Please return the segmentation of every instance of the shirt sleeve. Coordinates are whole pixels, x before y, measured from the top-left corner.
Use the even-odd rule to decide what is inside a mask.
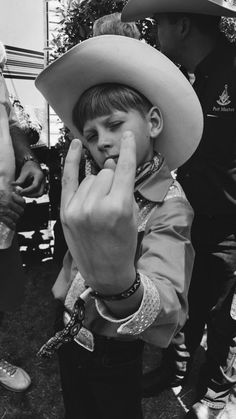
[[[64,301],[66,297],[68,291],[72,283],[78,272],[78,270],[75,264],[69,251],[67,251],[64,257],[63,261],[63,265],[57,277],[56,281],[53,286],[52,291],[53,294],[55,299],[58,299]]]
[[[179,196],[173,196],[163,202],[152,215],[146,226],[146,231],[141,246],[140,253],[141,255],[138,261],[138,269],[146,275],[151,280],[158,291],[160,300],[158,315],[151,325],[142,332],[142,338],[146,341],[161,347],[167,347],[176,333],[182,328],[186,320],[188,311],[187,295],[191,278],[194,259],[194,251],[191,242],[190,236],[193,217],[193,211],[186,198]]]

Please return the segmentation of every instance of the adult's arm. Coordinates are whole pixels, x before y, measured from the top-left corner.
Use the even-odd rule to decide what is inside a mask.
[[[38,197],[42,195],[44,191],[45,181],[44,175],[39,163],[36,157],[30,148],[29,143],[27,137],[22,128],[19,125],[15,124],[10,127],[10,132],[12,140],[16,161],[16,166],[19,167],[20,171],[18,178],[15,180],[14,184],[20,186],[22,189],[21,194],[25,196],[32,197]]]
[[[6,105],[8,109],[8,114],[9,128],[15,155],[16,165],[19,170],[19,175],[14,184],[20,186],[22,189],[21,194],[25,196],[33,197],[37,197],[42,195],[44,190],[45,182],[44,175],[42,171],[39,163],[30,147],[29,141],[27,137],[18,120],[14,110],[11,104],[7,87],[4,78],[3,81],[3,85],[5,92],[5,99]],[[35,160],[26,160],[30,157]]]

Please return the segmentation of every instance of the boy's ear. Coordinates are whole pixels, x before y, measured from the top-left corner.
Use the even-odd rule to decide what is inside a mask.
[[[163,128],[163,118],[161,112],[159,108],[155,106],[150,109],[148,113],[149,122],[150,130],[150,138],[154,139],[159,136]]]

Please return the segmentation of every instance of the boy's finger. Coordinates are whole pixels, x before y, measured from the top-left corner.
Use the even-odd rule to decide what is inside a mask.
[[[62,205],[63,209],[71,199],[78,188],[78,182],[79,166],[81,157],[82,149],[82,142],[78,139],[71,140],[72,141],[66,157],[65,162],[62,179],[61,207]]]
[[[122,199],[122,201],[127,200],[130,202],[133,202],[133,197],[134,187],[136,168],[136,145],[134,135],[131,131],[127,131],[123,136],[121,140],[121,144],[120,153],[116,168],[112,187],[111,192],[118,200]]]
[[[91,186],[87,195],[87,203],[89,202],[93,203],[97,201],[97,199],[100,199],[109,194],[112,185],[112,181],[114,176],[114,171],[111,169],[102,169],[98,174],[96,177],[94,182]]]

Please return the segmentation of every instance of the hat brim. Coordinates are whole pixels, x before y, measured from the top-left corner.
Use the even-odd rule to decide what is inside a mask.
[[[236,17],[236,6],[229,3],[224,0],[129,0],[125,7],[123,9],[121,17],[122,21],[133,21],[141,19],[148,17],[153,17],[154,14],[163,13],[187,13],[202,14],[220,16],[232,17]]]
[[[37,87],[60,118],[75,136],[82,139],[82,134],[74,125],[72,119],[73,108],[84,91],[93,86],[104,83],[117,83],[127,85],[137,90],[147,97],[152,104],[158,106],[163,116],[164,127],[154,146],[157,150],[163,154],[170,169],[175,169],[187,161],[196,149],[201,138],[203,127],[202,109],[196,94],[188,81],[178,68],[164,55],[152,47],[138,40],[116,35],[105,35],[89,39],[77,45],[56,60],[40,73],[35,82]]]

